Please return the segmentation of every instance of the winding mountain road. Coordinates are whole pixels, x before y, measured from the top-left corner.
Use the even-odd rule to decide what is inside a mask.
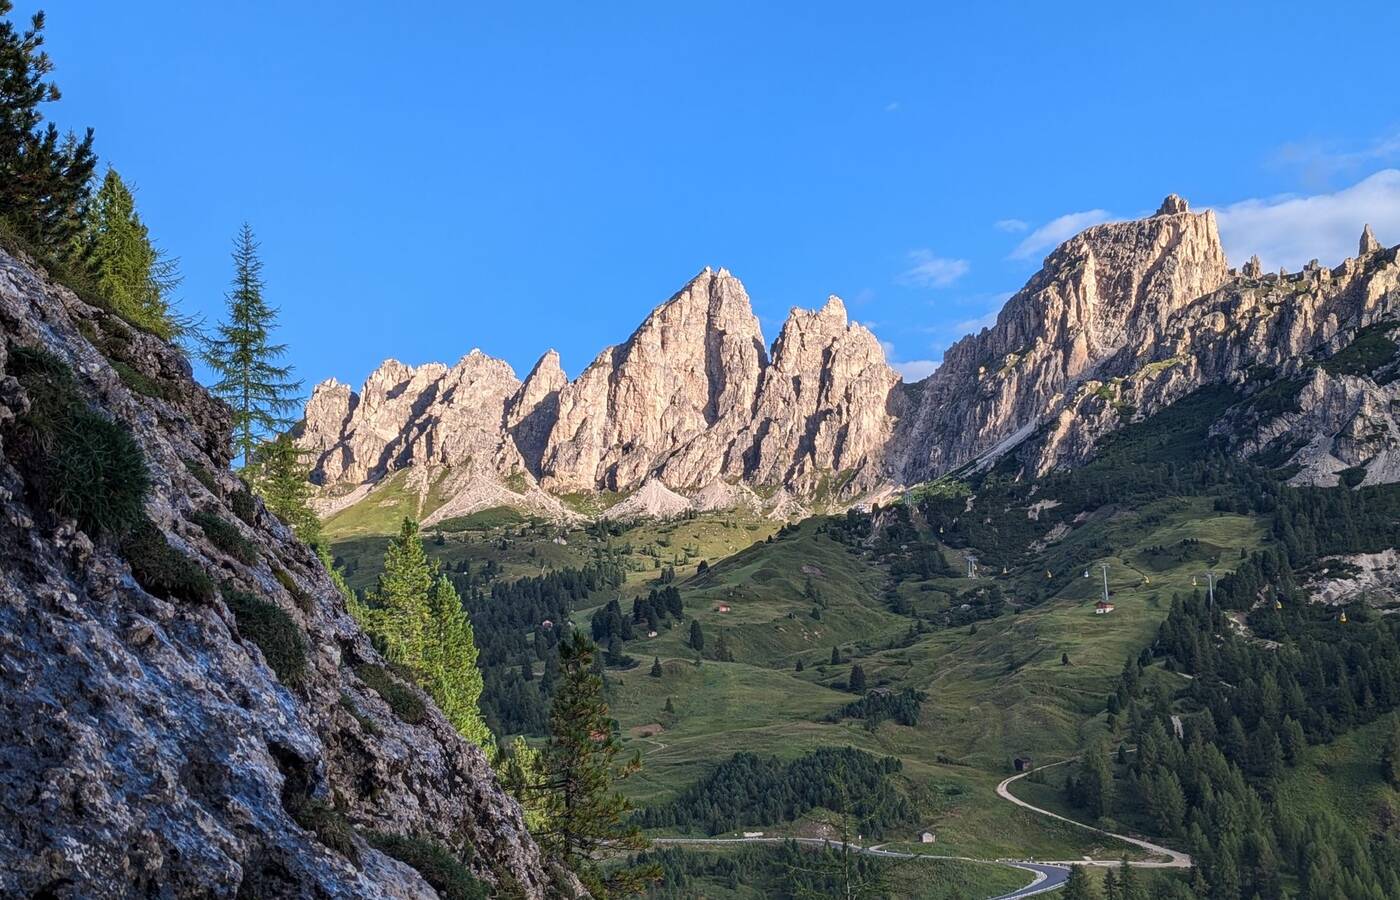
[[[1131,866],[1144,868],[1191,868],[1192,860],[1187,854],[1140,839],[1107,831],[1037,807],[1013,795],[1009,789],[1010,784],[1035,772],[1077,761],[1079,757],[1075,757],[1009,777],[1001,782],[996,789],[997,795],[1014,804],[1031,811],[1086,830],[1131,844],[1166,859],[1129,861]],[[1074,864],[1104,866],[1119,865],[1119,860],[1095,860],[1085,859],[1051,863],[1065,865]]]
[[[898,859],[950,860],[1009,866],[1031,873],[1033,880],[1023,888],[996,897],[991,900],[1019,900],[1056,890],[1068,879],[1070,865],[1110,867],[1119,865],[1121,860],[1101,860],[1088,858],[1058,861],[1039,861],[1000,859],[992,860],[961,856],[914,853],[884,849],[884,845],[865,846],[847,842],[849,849],[867,856]],[[1014,782],[1038,771],[1078,761],[1079,756],[1008,777],[996,786],[996,796],[1027,810],[1098,834],[1125,842],[1157,855],[1159,859],[1127,861],[1130,866],[1144,868],[1191,868],[1192,862],[1190,855],[1140,839],[1103,830],[1038,807],[1013,795],[1009,786]],[[815,846],[838,847],[844,842],[820,838],[763,836],[728,838],[655,838],[652,843],[676,845],[720,845],[738,843],[761,843],[780,844],[788,841]]]

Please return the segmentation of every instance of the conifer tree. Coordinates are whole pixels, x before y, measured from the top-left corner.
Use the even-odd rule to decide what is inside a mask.
[[[61,258],[69,253],[77,236],[96,161],[91,128],[80,139],[71,134],[61,138],[54,123],[44,123],[39,105],[61,99],[58,87],[46,78],[54,67],[43,47],[44,14],[37,12],[27,30],[20,31],[7,18],[0,21],[0,217],[45,252]],[[12,0],[0,0],[0,16],[9,16],[13,9]]]
[[[520,803],[525,814],[526,825],[532,834],[538,833],[544,823],[542,805],[544,800],[543,775],[540,752],[528,744],[522,736],[517,735],[506,747],[498,766],[499,776],[503,787]]]
[[[550,717],[551,738],[541,754],[541,778],[527,791],[538,799],[542,823],[534,834],[546,853],[576,873],[595,896],[606,897],[636,892],[660,875],[654,867],[615,868],[604,875],[597,863],[599,856],[646,849],[651,844],[628,819],[632,804],[615,790],[615,783],[640,770],[640,757],[618,764],[621,746],[614,734],[608,708],[603,699],[603,679],[593,672],[594,645],[577,630],[559,645],[562,680],[556,693]]]
[[[262,265],[251,227],[245,223],[235,241],[233,256],[235,272],[231,289],[227,295],[228,317],[205,348],[204,357],[219,379],[212,387],[213,392],[228,403],[233,412],[234,445],[245,465],[252,461],[257,445],[267,436],[284,430],[293,423],[288,414],[297,406],[301,383],[292,379],[290,366],[279,365],[277,361],[286,355],[287,345],[270,343],[271,333],[276,326],[277,310],[267,304],[263,296]]]
[[[866,686],[866,677],[862,666],[855,664],[851,669],[848,680],[848,689],[853,692],[858,693],[864,693]]]
[[[663,670],[658,657],[654,657],[653,664],[649,673],[651,677],[658,678],[663,677]]]
[[[180,330],[171,314],[167,295],[178,282],[173,261],[164,258],[151,242],[147,229],[136,210],[134,196],[115,169],[109,168],[100,187],[86,208],[78,250],[84,266],[91,275],[98,291],[122,317],[169,339],[175,337]]]
[[[495,742],[481,715],[479,706],[483,685],[473,627],[453,584],[425,554],[417,523],[406,517],[397,536],[389,541],[377,588],[368,604],[351,603],[351,612],[370,634],[388,659],[412,671],[461,735],[492,752]]]
[[[704,637],[702,628],[698,620],[692,619],[689,636],[689,646],[694,650],[698,652],[703,651],[704,647]]]
[[[320,538],[320,519],[310,507],[311,489],[305,451],[298,447],[287,433],[259,445],[255,451],[252,486],[263,499],[267,507],[294,531],[298,538],[307,544],[316,545]]]
[[[472,625],[462,605],[459,595],[446,575],[439,575],[428,596],[429,632],[424,660],[421,665],[426,681],[425,687],[459,733],[479,746],[490,749],[494,746],[494,739],[480,714],[479,701],[483,686],[483,677],[478,665],[478,654]]]
[[[1098,894],[1083,867],[1079,865],[1071,865],[1070,873],[1064,887],[1063,900],[1098,900]]]
[[[377,621],[376,635],[383,644],[383,653],[393,662],[412,667],[426,657],[430,616],[428,598],[434,583],[433,572],[420,539],[418,523],[405,517],[398,535],[390,540],[386,548],[383,567],[373,599]]]

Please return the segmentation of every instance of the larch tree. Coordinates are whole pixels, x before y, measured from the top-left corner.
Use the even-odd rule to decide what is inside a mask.
[[[316,545],[320,542],[321,527],[319,518],[310,507],[311,489],[305,451],[298,447],[287,433],[256,446],[251,480],[253,489],[262,497],[267,507],[294,531],[297,537],[307,544]]]
[[[541,755],[539,780],[529,789],[542,819],[535,836],[545,852],[576,873],[595,896],[606,897],[636,893],[661,875],[655,867],[616,868],[604,873],[596,861],[603,856],[646,849],[651,844],[628,819],[631,803],[614,789],[617,782],[640,770],[639,756],[621,763],[617,759],[622,747],[613,733],[613,724],[603,697],[603,681],[593,670],[595,647],[583,633],[576,631],[558,646],[562,680],[557,690],[550,715],[550,738]]]
[[[80,139],[71,133],[62,137],[54,123],[45,123],[39,105],[60,99],[60,91],[48,77],[54,65],[43,48],[44,15],[35,12],[29,28],[22,31],[6,18],[0,20],[0,218],[45,253],[63,260],[70,254],[81,227],[83,207],[88,198],[96,161],[91,128]],[[8,17],[13,10],[12,0],[0,0],[0,16]]]
[[[109,168],[99,188],[86,208],[78,250],[83,266],[91,275],[98,291],[121,316],[167,339],[176,337],[180,329],[172,316],[168,296],[178,281],[173,261],[164,257],[151,242],[148,231],[136,210],[134,195],[115,169]]]
[[[245,223],[236,238],[233,255],[234,273],[231,289],[227,295],[227,320],[218,326],[215,337],[209,340],[203,357],[219,379],[211,389],[232,408],[235,447],[245,466],[253,462],[258,443],[288,428],[294,422],[289,415],[297,406],[302,383],[292,379],[292,368],[277,362],[287,354],[287,345],[271,343],[271,333],[276,326],[277,310],[266,303],[261,260],[251,227]]]

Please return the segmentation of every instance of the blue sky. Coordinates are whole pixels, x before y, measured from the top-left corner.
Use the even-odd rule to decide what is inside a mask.
[[[976,327],[1031,275],[1055,242],[1088,223],[1151,212],[1168,191],[1217,208],[1233,263],[1257,249],[1271,265],[1341,260],[1368,219],[1384,244],[1400,243],[1400,110],[1394,75],[1400,4],[1042,4],[662,3],[231,3],[55,1],[17,4],[19,14],[43,6],[63,100],[48,111],[63,126],[94,125],[101,154],[138,188],[138,204],[159,242],[182,261],[184,308],[217,318],[229,273],[228,245],[240,222],[251,221],[262,243],[270,299],[282,308],[282,335],[307,386],[331,375],[357,385],[381,359],[454,361],[475,346],[509,361],[522,376],[547,347],[557,347],[571,377],[705,265],[728,267],[745,282],[770,342],[791,306],[815,307],[836,292],[910,376],[926,372],[952,340]]]

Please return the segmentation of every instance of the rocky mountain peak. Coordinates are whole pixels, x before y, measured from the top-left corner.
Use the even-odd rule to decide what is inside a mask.
[[[1359,256],[1365,257],[1382,249],[1382,246],[1375,236],[1369,224],[1364,224],[1363,231],[1359,243]]]
[[[1159,216],[1180,214],[1189,212],[1189,206],[1186,200],[1173,192],[1165,198],[1154,216]]]
[[[923,480],[958,465],[1034,425],[1048,405],[1072,385],[1093,376],[1098,367],[1119,354],[1132,355],[1150,347],[1173,312],[1223,284],[1229,275],[1213,212],[1191,213],[1183,199],[1171,194],[1152,218],[1096,225],[1069,239],[1047,257],[1041,270],[1005,305],[993,327],[955,343],[921,392],[918,408],[901,422],[898,471],[909,481]]]

